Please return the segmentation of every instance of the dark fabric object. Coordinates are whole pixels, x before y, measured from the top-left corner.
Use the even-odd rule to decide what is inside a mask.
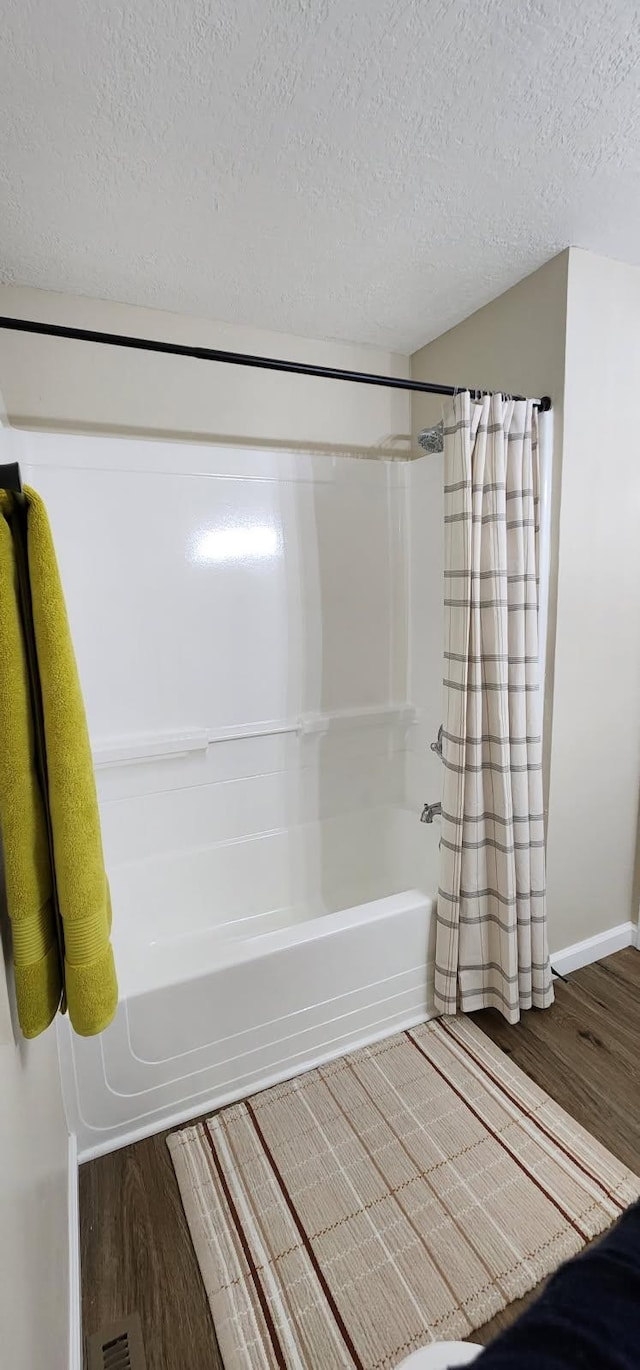
[[[640,1365],[640,1204],[634,1204],[605,1238],[565,1265],[554,1275],[540,1297],[473,1362],[480,1370],[567,1370],[571,1367],[593,1370],[637,1370]]]

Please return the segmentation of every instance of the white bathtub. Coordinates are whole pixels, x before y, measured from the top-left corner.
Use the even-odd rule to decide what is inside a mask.
[[[124,864],[112,872],[114,936],[122,1001],[115,1022],[99,1039],[78,1039],[60,1019],[59,1042],[68,1117],[83,1160],[214,1108],[364,1044],[428,1018],[432,1013],[433,948],[438,826],[420,825],[417,812],[379,807],[256,837]]]

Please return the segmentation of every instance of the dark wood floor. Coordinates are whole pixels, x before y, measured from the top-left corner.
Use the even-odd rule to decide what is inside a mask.
[[[141,1319],[149,1370],[220,1370],[222,1364],[163,1133],[82,1166],[80,1174],[80,1197],[84,1331],[88,1335],[138,1309]],[[640,1165],[640,952],[628,949],[575,973],[567,984],[557,983],[555,1005],[545,1013],[528,1012],[517,1026],[511,1028],[492,1010],[474,1016],[479,1025],[513,1060],[633,1171]],[[525,1301],[513,1305],[472,1339],[484,1342],[514,1317]]]

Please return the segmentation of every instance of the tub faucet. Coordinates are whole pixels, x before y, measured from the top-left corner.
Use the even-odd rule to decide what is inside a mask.
[[[420,821],[426,823],[432,823],[435,816],[441,815],[442,811],[441,802],[437,802],[432,804],[426,803],[424,804]]]

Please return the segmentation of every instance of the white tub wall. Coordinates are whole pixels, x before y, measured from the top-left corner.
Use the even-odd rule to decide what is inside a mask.
[[[174,896],[181,881],[180,924],[249,913],[238,841],[264,833],[281,833],[265,855],[265,889],[279,868],[290,882],[289,830],[323,821],[321,851],[311,845],[305,880],[310,892],[312,870],[320,875],[314,898],[336,907],[342,834],[330,820],[344,814],[367,813],[402,802],[407,725],[388,709],[407,700],[407,580],[405,537],[405,463],[361,460],[324,454],[19,431],[12,434],[14,455],[47,502],[56,541],[92,737],[99,752],[123,741],[176,738],[186,731],[225,738],[186,755],[98,769],[107,862],[117,897],[123,864],[137,862],[126,889],[154,890],[164,882]],[[198,539],[253,536],[268,537],[267,554],[215,560],[197,554]],[[366,820],[360,824],[371,858],[366,860],[361,840],[353,849],[353,867],[379,869],[384,844],[371,847]],[[116,941],[120,940],[118,903],[115,898]],[[265,736],[226,736],[252,730]],[[379,894],[369,883],[364,898]]]
[[[416,863],[405,858],[411,849],[395,816],[412,817],[404,811],[381,805],[342,812],[329,819],[290,826],[226,843],[211,840],[201,847],[189,846],[180,851],[170,844],[164,852],[158,847],[149,859],[111,865],[111,898],[118,915],[114,918],[114,938],[123,995],[136,989],[140,958],[149,946],[169,945],[216,929],[224,942],[293,924],[376,899],[415,885]]]
[[[41,488],[54,527],[93,735],[105,743],[117,735],[159,734],[203,724],[215,731],[263,721],[283,721],[304,714],[389,704],[392,644],[402,665],[407,648],[396,640],[395,584],[403,578],[401,466],[352,459],[99,438],[14,434],[15,450]]]
[[[443,455],[436,453],[417,458],[409,464],[407,523],[408,530],[409,612],[408,695],[420,702],[420,715],[416,726],[408,732],[405,759],[405,800],[412,811],[419,815],[425,802],[433,803],[441,800],[442,782],[442,764],[438,756],[430,750],[430,745],[436,738],[442,718],[443,638],[443,576],[444,562]],[[440,820],[436,819],[435,824],[439,832]]]

